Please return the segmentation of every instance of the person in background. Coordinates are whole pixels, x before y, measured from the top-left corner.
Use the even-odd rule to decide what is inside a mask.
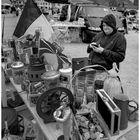
[[[18,16],[20,11],[20,8],[18,6],[16,9],[16,16]]]
[[[62,8],[60,16],[60,21],[70,21],[71,22],[75,20],[74,17],[75,14],[78,7],[79,6],[77,6],[73,4],[68,4],[70,5],[64,5]]]
[[[16,13],[16,9],[14,5],[11,6],[11,11],[10,12],[11,14]]]
[[[102,19],[100,27],[101,28],[101,32],[96,35],[93,39],[91,44],[88,45],[87,49],[87,53],[89,53],[89,58],[90,64],[94,65],[97,64],[102,66],[106,68],[107,70],[111,70],[113,67],[113,63],[116,63],[118,68],[119,68],[119,63],[123,61],[125,57],[126,48],[126,44],[127,46],[126,40],[123,34],[118,32],[116,26],[116,20],[114,15],[112,14],[108,14]]]
[[[127,19],[127,15],[125,14],[123,14],[122,22],[124,27],[125,33],[128,34],[128,30]]]

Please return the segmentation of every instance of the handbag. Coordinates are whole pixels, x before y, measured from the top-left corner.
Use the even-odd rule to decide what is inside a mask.
[[[110,76],[114,77],[118,77],[119,75],[119,71],[118,67],[116,63],[113,63],[113,68],[112,69],[108,71],[110,75]]]
[[[124,92],[120,77],[119,76],[119,70],[116,63],[113,63],[113,68],[112,69],[108,71],[109,75],[105,80],[104,83],[103,89],[108,93],[111,98],[117,94],[124,94]]]

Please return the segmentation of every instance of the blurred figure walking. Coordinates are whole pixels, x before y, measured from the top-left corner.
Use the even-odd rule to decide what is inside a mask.
[[[122,19],[123,26],[124,26],[125,33],[128,34],[128,28],[127,21],[127,17],[124,15]]]
[[[66,5],[62,7],[60,18],[60,21],[70,21],[71,22],[75,20],[74,18],[76,18],[74,16],[77,10],[78,6],[77,6],[73,4],[68,4],[70,5]]]

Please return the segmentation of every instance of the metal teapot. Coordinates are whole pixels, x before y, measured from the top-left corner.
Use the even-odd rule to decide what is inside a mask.
[[[123,94],[118,94],[114,96],[113,100],[120,109],[121,111],[121,115],[120,126],[120,130],[122,130],[126,129],[128,125],[128,121],[132,114],[134,114],[138,109],[138,104],[137,102],[133,100],[129,100],[128,96]],[[131,107],[130,103],[134,103],[135,104],[135,108],[134,106],[133,110],[130,111],[129,108],[130,105]]]

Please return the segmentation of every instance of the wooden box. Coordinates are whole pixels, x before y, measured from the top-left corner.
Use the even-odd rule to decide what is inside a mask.
[[[121,111],[109,96],[103,89],[98,89],[100,90],[96,90],[97,97],[96,108],[97,111],[101,116],[107,126],[108,129],[111,135],[115,135],[119,134],[120,128],[120,123]]]

